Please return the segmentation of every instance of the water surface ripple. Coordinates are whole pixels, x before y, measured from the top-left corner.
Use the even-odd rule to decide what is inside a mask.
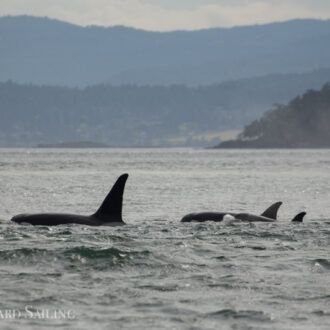
[[[72,329],[330,329],[330,187],[330,150],[320,150],[224,151],[179,149],[146,149],[68,150],[0,149],[0,329],[43,329],[47,327]],[[124,199],[124,219],[128,225],[120,227],[90,227],[75,225],[52,227],[20,226],[9,221],[14,214],[28,212],[64,212],[90,214],[96,210],[117,177],[124,172],[129,173]],[[220,223],[179,223],[180,218],[186,213],[204,211],[248,211],[261,214],[271,203],[282,200],[278,223],[242,223],[231,221]],[[307,211],[307,216],[303,224],[291,224],[290,219],[300,211]],[[16,310],[16,317],[10,318],[8,312]],[[65,314],[56,314],[60,310]]]

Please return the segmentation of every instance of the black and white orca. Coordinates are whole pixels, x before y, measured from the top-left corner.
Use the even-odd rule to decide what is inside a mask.
[[[53,226],[67,224],[79,224],[93,226],[113,226],[125,224],[122,218],[122,214],[123,194],[128,174],[122,174],[117,180],[110,191],[97,211],[93,214],[88,216],[72,214],[54,213],[26,214],[20,214],[13,217],[11,221],[21,224],[22,223],[27,223],[33,225]]]
[[[248,222],[275,222],[277,219],[277,213],[279,208],[282,204],[282,202],[276,202],[264,211],[261,215],[258,215],[247,213],[219,212],[211,212],[191,213],[184,216],[181,220],[181,222],[192,222],[194,221],[199,222],[212,221],[219,222],[223,221],[226,216],[228,216],[234,219],[243,221]],[[294,217],[291,221],[294,222],[302,222],[304,217],[306,214],[305,212],[301,212]]]

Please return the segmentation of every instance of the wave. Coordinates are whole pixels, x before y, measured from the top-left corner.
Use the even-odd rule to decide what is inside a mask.
[[[57,249],[23,248],[0,251],[0,264],[9,264],[34,265],[38,264],[39,267],[43,265],[47,266],[50,262],[54,264],[62,264],[65,268],[69,267],[70,269],[82,267],[82,265],[94,267],[96,269],[103,269],[112,266],[120,266],[126,264],[133,264],[139,261],[147,259],[151,253],[147,250],[137,251],[129,251],[112,247],[103,249],[92,247],[80,246],[78,247]]]
[[[271,321],[271,317],[263,312],[264,311],[244,310],[238,311],[231,309],[223,309],[221,310],[210,313],[209,313],[205,316],[210,317],[214,317],[224,319],[243,319],[255,321],[263,321],[261,322]]]

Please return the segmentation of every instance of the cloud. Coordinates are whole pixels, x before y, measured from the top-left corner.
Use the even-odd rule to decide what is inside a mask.
[[[102,25],[106,26],[123,25],[150,30],[157,30],[161,31],[182,29],[191,30],[213,27],[227,27],[241,25],[261,24],[276,21],[282,21],[297,18],[316,18],[325,19],[330,18],[330,5],[328,0],[316,0],[312,1],[306,0],[267,0],[218,0],[195,0],[189,4],[188,0],[182,0],[180,6],[175,6],[175,1],[165,4],[165,0],[47,0],[0,0],[0,16],[9,15],[20,15],[24,14],[38,16],[47,16],[80,25]]]

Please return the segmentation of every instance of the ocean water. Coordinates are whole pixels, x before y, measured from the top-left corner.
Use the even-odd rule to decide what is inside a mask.
[[[75,329],[330,329],[330,150],[204,150],[182,149],[105,149],[83,150],[29,149],[0,149],[0,329],[42,329],[46,328]],[[55,227],[20,225],[10,222],[10,218],[18,213],[47,212],[62,212],[89,214],[96,210],[118,176],[125,172],[129,173],[124,197],[123,216],[127,226],[115,227],[92,227],[73,225]],[[244,223],[233,221],[218,223],[179,223],[185,213],[205,211],[229,211],[261,213],[275,201],[283,201],[277,223]],[[303,224],[291,224],[290,219],[299,211],[307,211]]]

